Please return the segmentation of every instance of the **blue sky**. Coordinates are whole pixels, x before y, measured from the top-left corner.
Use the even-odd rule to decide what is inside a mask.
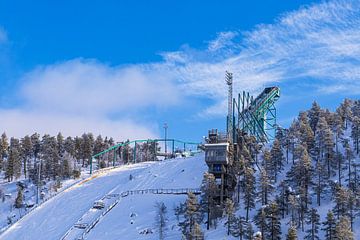
[[[344,97],[358,98],[360,90],[359,72],[360,48],[360,1],[308,1],[265,0],[261,1],[120,1],[52,1],[0,1],[0,8],[0,116],[0,130],[16,136],[38,132],[55,134],[60,130],[66,135],[78,135],[85,131],[112,136],[119,140],[163,136],[163,122],[169,123],[169,136],[186,140],[201,140],[209,128],[225,128],[226,87],[224,83],[225,69],[234,72],[235,92],[246,90],[257,94],[264,86],[279,85],[282,90],[282,97],[278,103],[279,123],[286,127],[300,110],[306,110],[315,99],[323,106],[334,109]]]

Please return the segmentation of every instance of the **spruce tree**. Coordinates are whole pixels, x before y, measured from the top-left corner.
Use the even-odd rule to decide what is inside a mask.
[[[360,132],[360,116],[355,116],[354,118],[353,116],[352,122],[351,137],[353,141],[355,149],[357,155],[359,154],[359,150]]]
[[[354,235],[350,228],[350,222],[348,218],[344,216],[342,217],[341,217],[339,221],[336,225],[335,230],[335,238],[333,239],[340,240],[354,240]]]
[[[297,237],[297,232],[296,225],[292,224],[291,224],[288,230],[288,232],[286,236],[286,240],[295,240],[299,239]]]
[[[193,228],[191,229],[190,236],[188,239],[191,240],[204,240],[204,235],[201,229],[200,223],[199,225],[197,222],[195,222]]]
[[[282,149],[280,143],[276,138],[275,140],[273,143],[273,144],[272,148],[270,152],[271,154],[271,158],[272,166],[271,170],[275,183],[277,180],[277,174],[283,169],[284,163],[284,158]]]
[[[256,195],[255,188],[255,180],[254,171],[252,167],[245,167],[244,178],[244,198],[246,214],[246,221],[250,220],[249,219],[249,211],[255,207],[255,199]]]
[[[316,209],[312,208],[309,213],[307,219],[306,223],[310,225],[310,230],[309,228],[306,232],[305,238],[303,239],[310,240],[318,240],[319,238],[318,234],[319,230],[320,222],[320,217]]]
[[[335,206],[333,211],[336,213],[338,219],[342,216],[343,216],[347,215],[348,211],[348,205],[351,193],[344,187],[339,186],[341,185],[337,185],[335,189],[335,194],[334,198],[335,202]]]
[[[257,227],[261,233],[261,240],[265,240],[265,234],[267,233],[269,226],[267,220],[266,206],[262,206],[258,211],[254,218],[254,222]]]
[[[30,162],[29,162],[32,156],[32,150],[33,146],[32,145],[31,139],[27,134],[25,137],[21,139],[21,155],[23,159],[23,169],[25,179],[27,176],[27,171],[29,167],[30,169]]]
[[[15,200],[15,208],[22,208],[23,206],[23,189],[20,187],[18,187],[18,191],[17,196]]]
[[[230,232],[233,237],[237,237],[240,240],[246,239],[247,223],[243,217],[239,216],[240,217],[235,217],[235,220],[233,224],[230,229]]]
[[[260,196],[261,200],[261,204],[264,205],[268,204],[268,200],[270,195],[273,191],[274,189],[270,182],[270,180],[265,168],[261,168],[260,173],[260,192],[258,193]]]
[[[190,238],[194,228],[200,221],[200,211],[199,213],[200,208],[196,196],[192,193],[188,193],[188,197],[185,203],[184,216],[184,220],[178,224],[182,227],[182,233],[186,236],[190,236]]]
[[[159,240],[164,240],[166,235],[165,234],[165,233],[167,229],[166,225],[168,220],[167,215],[167,209],[164,203],[162,202],[157,202],[155,206],[156,210],[156,215],[155,220],[159,235]]]
[[[251,222],[247,222],[246,225],[245,231],[244,240],[253,240],[254,232],[252,225],[252,223]]]
[[[332,211],[330,211],[327,213],[326,220],[322,223],[323,227],[322,230],[325,231],[325,240],[335,240],[335,231],[336,221],[334,215]]]
[[[321,113],[321,109],[319,105],[316,101],[314,101],[311,108],[308,112],[309,122],[309,124],[314,134],[316,131],[316,127],[319,120],[320,115]]]
[[[277,203],[272,201],[266,209],[266,216],[268,220],[269,231],[268,231],[267,235],[267,239],[277,240],[281,240],[281,230],[280,215]]]
[[[230,235],[232,226],[234,225],[236,218],[235,220],[234,210],[235,212],[234,205],[234,204],[232,200],[228,198],[227,198],[224,204],[225,206],[225,210],[226,220],[225,225],[227,228],[227,235]]]
[[[215,216],[214,211],[213,213],[215,203],[214,198],[217,194],[218,188],[216,184],[214,175],[207,172],[205,172],[203,178],[203,180],[201,186],[201,199],[200,203],[202,212],[206,213],[207,217],[207,229],[209,230],[210,226],[212,226],[212,222]]]
[[[0,142],[0,170],[3,170],[4,168],[5,162],[8,156],[9,145],[8,140],[8,139],[5,132],[1,135]]]

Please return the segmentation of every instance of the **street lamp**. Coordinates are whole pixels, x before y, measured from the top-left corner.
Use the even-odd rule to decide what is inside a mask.
[[[167,130],[168,126],[167,123],[164,123],[164,127],[163,125],[165,133],[165,157],[166,159],[167,151]]]

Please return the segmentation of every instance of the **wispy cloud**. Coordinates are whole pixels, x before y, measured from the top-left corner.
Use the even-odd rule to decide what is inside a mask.
[[[246,90],[256,94],[265,85],[284,83],[304,84],[314,87],[312,91],[323,94],[331,94],[347,91],[354,93],[360,93],[360,0],[334,0],[303,7],[296,11],[285,13],[271,24],[255,26],[252,31],[244,32],[239,31],[219,33],[217,38],[211,41],[201,49],[194,49],[187,45],[182,46],[178,51],[162,53],[163,60],[159,62],[121,66],[110,66],[93,60],[79,59],[38,67],[23,77],[23,85],[19,94],[24,103],[21,108],[0,112],[0,118],[9,120],[3,127],[27,125],[21,118],[28,119],[41,130],[42,125],[51,125],[60,130],[64,128],[73,133],[85,127],[91,131],[103,125],[102,132],[111,133],[112,129],[120,129],[118,134],[125,133],[123,137],[128,137],[133,134],[144,137],[157,134],[153,122],[141,129],[128,112],[135,109],[135,116],[141,116],[141,111],[148,107],[164,108],[181,103],[181,99],[189,97],[202,97],[213,103],[199,115],[204,116],[223,114],[226,107],[226,86],[224,82],[225,69],[233,72],[235,92]],[[114,113],[124,117],[111,118]],[[0,39],[7,39],[6,34],[2,37],[0,29]],[[47,123],[35,119],[47,119]],[[35,118],[38,112],[42,118]],[[68,123],[65,127],[64,122]]]
[[[90,131],[96,134],[101,134],[115,137],[119,140],[129,138],[149,138],[158,136],[158,127],[155,123],[143,121],[141,112],[145,111],[147,107],[158,108],[166,108],[179,103],[180,99],[175,86],[169,83],[165,74],[156,74],[159,72],[153,70],[149,71],[148,67],[139,65],[119,67],[111,67],[95,60],[76,59],[46,66],[40,66],[24,75],[21,82],[23,83],[18,92],[19,98],[23,104],[13,109],[0,110],[1,130],[6,131],[11,135],[19,136],[34,132],[55,134],[60,131],[67,135],[78,135]]]
[[[342,91],[360,92],[360,1],[356,0],[350,1],[335,0],[304,7],[296,11],[285,13],[272,24],[256,26],[252,31],[241,33],[242,38],[236,37],[240,34],[231,32],[220,33],[217,39],[210,42],[208,48],[201,50],[186,50],[164,54],[166,60],[165,65],[173,66],[176,70],[180,84],[186,89],[188,93],[208,97],[217,101],[215,105],[204,111],[204,114],[214,114],[223,112],[224,105],[220,100],[225,99],[226,90],[223,81],[225,69],[234,72],[236,91],[247,90],[257,93],[264,85],[275,84],[282,82],[300,82],[307,78],[308,83],[313,83],[317,91],[321,93],[334,93]]]

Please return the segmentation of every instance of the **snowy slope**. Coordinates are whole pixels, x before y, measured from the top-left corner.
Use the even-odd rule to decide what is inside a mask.
[[[176,159],[159,162],[148,162],[125,166],[118,168],[94,178],[84,183],[78,184],[65,191],[47,202],[15,224],[3,234],[0,237],[5,240],[35,239],[39,240],[44,239],[60,239],[92,206],[94,201],[100,199],[109,192],[116,193],[120,193],[129,190],[152,188],[195,188],[199,187],[202,179],[202,174],[207,168],[204,162],[203,155],[184,159]],[[169,214],[169,218],[173,218],[172,209],[175,203],[185,200],[185,196],[179,195],[175,196],[161,195],[134,195],[123,199],[88,235],[89,239],[119,239],[119,234],[123,234],[116,229],[123,228],[131,234],[120,239],[137,238],[141,235],[136,231],[131,232],[131,228],[140,229],[144,226],[151,227],[154,221],[154,206],[156,201],[164,201],[168,208]],[[144,213],[147,217],[141,218],[141,221],[135,220],[129,229],[125,228],[127,222],[129,224],[129,210],[138,215]],[[133,179],[131,181],[129,175],[133,175]]]

